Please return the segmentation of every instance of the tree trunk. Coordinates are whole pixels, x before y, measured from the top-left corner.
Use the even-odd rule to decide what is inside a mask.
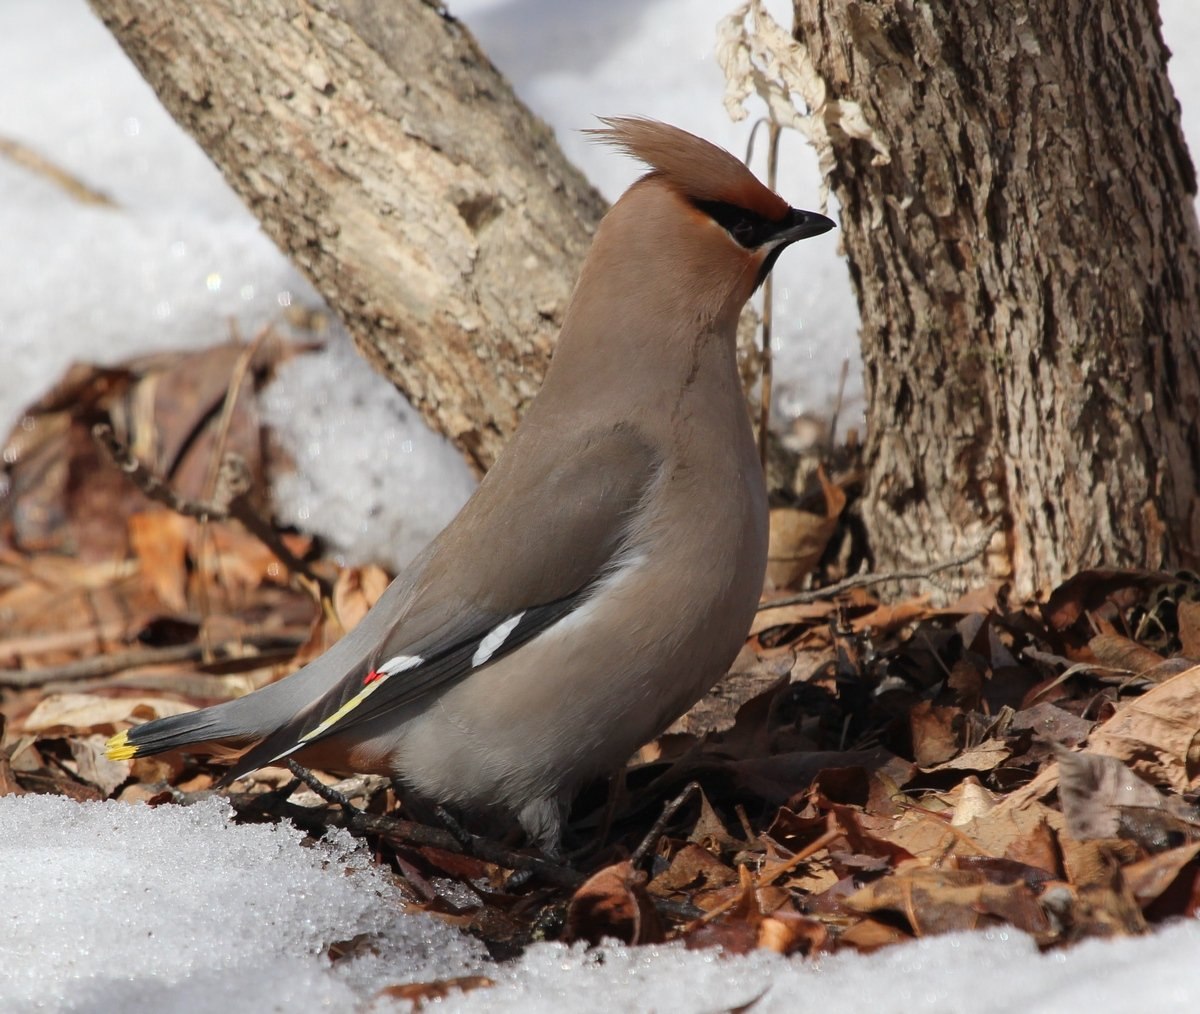
[[[873,166],[874,148],[835,132],[833,187],[841,203],[845,241],[860,305],[868,414],[868,526],[880,567],[917,565],[964,548],[995,518],[1004,523],[977,572],[1004,579],[1019,599],[1044,590],[1085,565],[1194,565],[1200,553],[1200,257],[1194,172],[1182,135],[1155,3],[1096,0],[924,3],[907,0],[796,0],[797,34],[833,99],[857,101],[891,159]]]
[[[435,427],[450,436],[481,469],[490,464],[540,382],[580,262],[605,203],[561,153],[549,129],[525,109],[464,27],[436,4],[413,0],[176,0],[89,0],[173,116],[194,136],[273,238],[321,292],[368,356],[390,376]]]

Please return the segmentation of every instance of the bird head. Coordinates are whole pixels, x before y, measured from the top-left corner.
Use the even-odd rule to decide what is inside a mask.
[[[603,118],[604,127],[587,132],[644,163],[650,170],[615,203],[599,230],[594,246],[596,267],[625,276],[628,292],[636,292],[647,284],[658,286],[666,298],[677,296],[709,320],[731,321],[769,273],[781,252],[793,242],[828,232],[835,224],[823,215],[794,208],[759,181],[742,162],[724,149],[674,126],[642,117]]]

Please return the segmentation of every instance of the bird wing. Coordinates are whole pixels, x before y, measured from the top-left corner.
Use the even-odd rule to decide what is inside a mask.
[[[221,781],[225,783],[336,733],[342,734],[440,691],[513,651],[584,603],[597,584],[615,568],[628,544],[631,525],[659,471],[660,461],[649,442],[631,427],[623,424],[581,434],[563,454],[560,433],[553,459],[530,446],[501,459],[460,514],[410,568],[415,573],[398,578],[350,636],[359,646],[351,652],[332,652],[312,664],[337,654],[354,658],[346,672],[315,701],[245,754]],[[549,436],[532,429],[528,444]],[[506,469],[506,460],[521,463]]]

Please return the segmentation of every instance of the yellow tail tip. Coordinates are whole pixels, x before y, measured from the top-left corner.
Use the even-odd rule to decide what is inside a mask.
[[[128,731],[126,730],[111,737],[106,743],[105,749],[106,757],[111,760],[118,761],[130,760],[137,756],[138,750],[137,746],[128,742]]]

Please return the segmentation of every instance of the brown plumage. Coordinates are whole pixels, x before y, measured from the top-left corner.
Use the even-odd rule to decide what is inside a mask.
[[[645,120],[615,118],[599,135],[652,166],[605,216],[583,266],[545,382],[504,452],[463,510],[385,593],[356,629],[300,672],[236,701],[135,727],[110,741],[110,755],[120,758],[218,743],[247,749],[229,777],[290,756],[329,767],[392,774],[419,795],[469,811],[513,818],[545,849],[557,849],[565,807],[584,779],[610,771],[695,702],[724,673],[744,641],[761,589],[766,553],[766,494],[735,361],[736,321],[746,301],[785,245],[833,227],[824,217],[791,209],[725,151],[675,128]]]
[[[584,131],[599,140],[615,147],[647,165],[660,180],[684,196],[694,200],[722,202],[751,210],[771,221],[779,221],[790,211],[789,204],[758,180],[743,163],[723,149],[678,128],[649,119],[634,117],[601,118],[607,127]]]

